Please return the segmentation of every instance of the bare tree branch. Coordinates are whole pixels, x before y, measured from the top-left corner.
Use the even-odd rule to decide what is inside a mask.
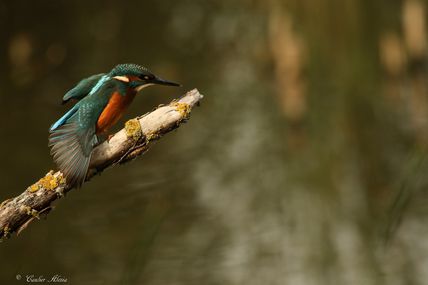
[[[123,129],[119,131],[107,141],[94,148],[86,180],[87,181],[96,174],[101,172],[108,167],[124,163],[133,159],[147,151],[152,142],[160,138],[165,134],[176,128],[183,122],[187,120],[193,106],[197,105],[203,96],[195,88],[185,94],[181,99],[175,100],[168,105],[162,106],[147,114],[128,121]],[[52,170],[37,182],[26,189],[23,193],[16,197],[7,200],[0,204],[0,236],[2,240],[9,237],[13,232],[20,233],[29,223],[35,219],[39,219],[40,215],[49,213],[52,208],[52,203],[63,196],[73,188],[68,184],[60,171],[55,172]]]

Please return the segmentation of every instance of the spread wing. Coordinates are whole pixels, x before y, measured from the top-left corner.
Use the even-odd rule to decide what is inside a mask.
[[[50,131],[49,144],[54,160],[66,178],[68,183],[80,187],[83,183],[86,177],[87,172],[91,156],[92,149],[97,142],[97,138],[95,134],[95,125],[93,116],[98,114],[93,112],[91,104],[85,103],[81,105],[79,101],[79,107],[74,114],[69,117],[65,123]]]
[[[68,101],[72,99],[79,100],[83,98],[88,95],[102,78],[102,77],[106,74],[103,73],[99,74],[93,75],[80,81],[77,85],[66,93],[63,98],[62,104],[64,104],[68,102]]]

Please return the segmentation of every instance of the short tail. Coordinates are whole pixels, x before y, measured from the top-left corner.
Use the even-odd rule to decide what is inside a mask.
[[[97,136],[87,131],[82,133],[78,131],[76,123],[66,123],[57,128],[50,131],[49,144],[55,162],[65,177],[68,184],[80,188],[85,181],[91,157],[92,148]]]

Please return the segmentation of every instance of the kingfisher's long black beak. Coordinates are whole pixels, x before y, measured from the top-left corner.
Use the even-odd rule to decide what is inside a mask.
[[[180,84],[166,80],[162,79],[158,77],[155,77],[152,81],[151,83],[160,85],[173,86],[181,86],[181,84]]]

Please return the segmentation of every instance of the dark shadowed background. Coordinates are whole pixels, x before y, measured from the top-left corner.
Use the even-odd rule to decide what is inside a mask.
[[[32,224],[20,235],[0,244],[0,284],[26,284],[27,276],[50,278],[56,275],[66,278],[68,284],[302,284],[428,284],[428,175],[427,2],[422,0],[334,0],[312,1],[283,0],[153,1],[4,1],[0,2],[0,200],[17,195],[54,167],[47,145],[48,127],[70,107],[59,104],[64,93],[85,76],[108,71],[116,64],[131,62],[146,66],[161,77],[182,83],[184,88],[151,87],[140,94],[118,127],[127,119],[146,112],[196,86],[205,96],[200,107],[195,109],[188,123],[162,139],[145,155],[132,163],[106,171],[60,201],[48,218]]]

